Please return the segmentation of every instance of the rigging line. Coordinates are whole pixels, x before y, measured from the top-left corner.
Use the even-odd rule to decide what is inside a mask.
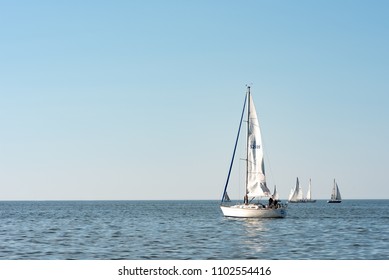
[[[238,197],[240,197],[241,193],[241,159],[239,162],[239,167],[237,179],[238,181]]]
[[[224,199],[227,189],[228,184],[230,177],[233,164],[236,150],[239,138],[242,122],[244,114],[246,104],[247,94],[246,94],[243,108],[239,125],[239,127],[235,143],[233,154],[231,161],[229,170],[226,182],[223,193],[221,201],[222,204],[224,200]]]

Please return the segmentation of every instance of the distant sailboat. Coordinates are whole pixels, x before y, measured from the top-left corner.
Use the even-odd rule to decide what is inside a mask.
[[[337,184],[334,178],[334,183],[332,191],[330,200],[326,201],[329,203],[341,203],[342,201],[341,195]]]
[[[261,204],[259,200],[262,197],[271,197],[271,193],[266,184],[264,165],[262,139],[257,115],[250,91],[250,87],[247,87],[247,92],[243,108],[233,154],[226,182],[224,189],[220,206],[224,216],[244,218],[284,218],[286,215],[286,205],[279,204],[275,201],[269,198],[269,203]],[[242,204],[231,205],[227,204],[225,199],[230,176],[233,165],[236,149],[240,134],[241,127],[246,105],[247,100],[247,116],[248,114],[247,127],[246,152],[247,152],[246,165],[246,181],[244,203]],[[258,197],[258,201],[256,204],[253,200]]]
[[[305,202],[312,202],[310,203],[316,202],[316,200],[312,199],[311,184],[311,179],[309,179],[309,183],[307,195]]]
[[[303,191],[301,187],[300,186],[298,177],[297,176],[296,184],[295,188],[291,190],[288,201],[292,203],[312,203],[317,201],[312,199],[311,184],[311,180],[310,178],[309,183],[308,190],[306,198],[303,198]]]
[[[296,180],[296,184],[294,188],[295,189],[292,189],[289,196],[288,201],[292,203],[297,203],[304,202],[303,199],[303,192],[300,186],[298,176]]]

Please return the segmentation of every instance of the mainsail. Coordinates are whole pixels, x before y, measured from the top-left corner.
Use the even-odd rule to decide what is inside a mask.
[[[270,191],[266,184],[263,149],[261,135],[258,118],[252,98],[250,94],[249,95],[248,104],[249,102],[248,111],[248,128],[247,151],[247,185],[246,187],[248,196],[250,197],[271,196]]]

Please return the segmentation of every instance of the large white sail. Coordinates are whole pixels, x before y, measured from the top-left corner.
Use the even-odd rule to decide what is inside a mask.
[[[262,142],[260,129],[257,115],[253,101],[251,95],[249,95],[249,113],[248,117],[249,119],[247,149],[247,195],[250,197],[271,196],[270,191],[266,185],[266,181],[264,165],[264,159]]]

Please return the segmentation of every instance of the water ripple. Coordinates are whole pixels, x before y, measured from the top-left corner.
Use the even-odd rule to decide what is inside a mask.
[[[312,204],[290,204],[288,217],[284,219],[238,219],[222,217],[217,201],[83,201],[31,202],[0,202],[0,215],[2,226],[0,230],[0,259],[389,259],[389,225],[386,221],[389,217],[389,200],[381,201],[345,201],[340,205],[329,205],[323,201]]]

